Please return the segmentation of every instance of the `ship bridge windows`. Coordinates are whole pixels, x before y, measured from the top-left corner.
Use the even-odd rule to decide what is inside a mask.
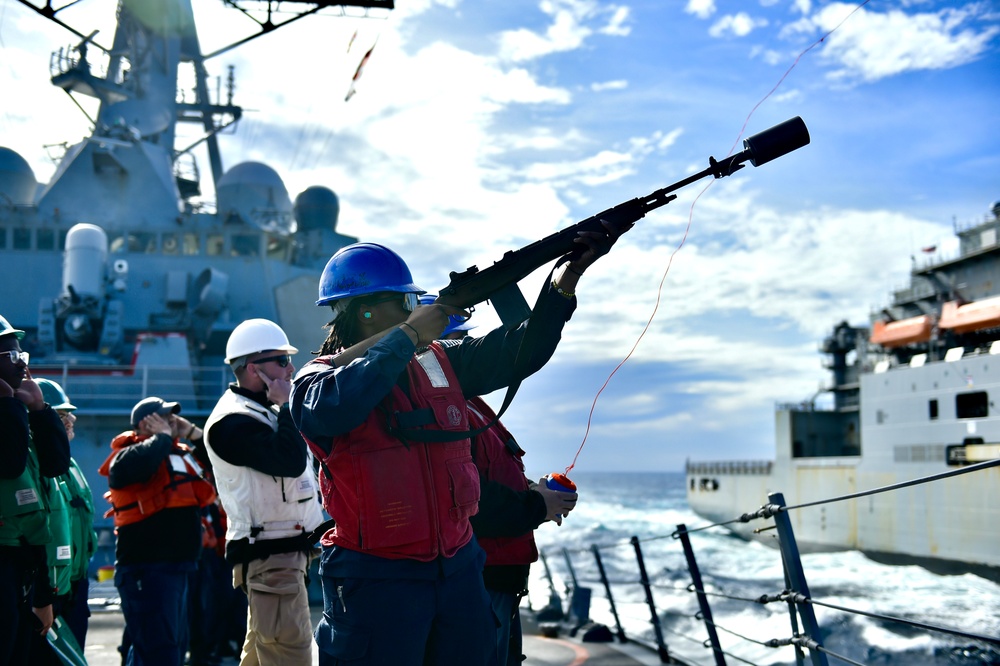
[[[55,250],[55,233],[53,229],[38,229],[36,235],[36,249],[41,250]]]
[[[988,393],[984,391],[975,391],[977,392],[960,393],[956,395],[956,415],[958,419],[979,418],[983,418],[989,416],[989,400]]]
[[[180,255],[191,256],[199,254],[199,236],[195,233],[171,233],[163,233],[161,240],[162,253],[165,255],[174,256]]]
[[[182,251],[183,255],[188,256],[198,255],[200,252],[200,239],[198,234],[194,233],[184,233],[182,236]]]
[[[175,256],[179,254],[180,250],[180,246],[178,236],[176,233],[164,233],[161,240],[162,254],[170,256]]]
[[[112,237],[109,246],[110,252],[118,254],[123,253],[150,254],[157,252],[157,234],[150,232],[130,232],[125,234],[118,234]]]
[[[209,234],[206,240],[206,253],[210,256],[219,256],[223,254],[225,245],[225,237],[221,234]]]
[[[268,259],[287,259],[289,255],[289,243],[287,238],[270,234],[266,236],[266,255]]]
[[[28,228],[12,228],[10,235],[7,228],[0,227],[0,250],[9,249],[19,250],[62,251],[65,247],[65,241],[68,229],[41,228],[35,230]]]
[[[261,239],[259,234],[234,234],[231,239],[232,243],[231,252],[232,256],[253,257],[258,257],[260,253]]]
[[[17,250],[31,250],[31,229],[15,228],[13,231],[13,238],[12,249]]]

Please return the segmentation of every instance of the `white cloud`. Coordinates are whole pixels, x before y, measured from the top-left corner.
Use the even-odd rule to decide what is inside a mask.
[[[595,33],[617,36],[626,36],[631,31],[625,24],[629,16],[629,8],[615,5],[604,7],[593,0],[544,0],[539,8],[553,20],[543,34],[524,28],[506,31],[500,34],[499,40],[500,44],[499,54],[502,59],[517,62],[532,60],[553,53],[570,51],[580,48],[586,39]],[[605,16],[609,16],[606,23],[601,24]]]
[[[716,11],[715,0],[688,0],[685,10],[686,13],[692,14],[702,19],[707,19]]]
[[[868,83],[910,71],[952,68],[974,61],[983,55],[1000,31],[996,26],[980,29],[974,27],[973,22],[987,11],[982,4],[971,4],[959,9],[947,9],[932,13],[909,14],[895,9],[881,13],[843,3],[833,3],[822,8],[817,13],[790,26],[789,31],[807,31],[811,34],[821,34],[837,28],[826,39],[822,57],[837,64],[838,68],[829,75],[831,79],[848,82],[860,80]]]
[[[820,210],[781,215],[761,204],[753,194],[740,194],[728,188],[725,202],[706,195],[696,205],[691,232],[683,248],[674,256],[660,300],[659,310],[637,353],[636,360],[688,363],[705,373],[725,355],[722,366],[747,379],[768,374],[763,365],[771,364],[789,331],[814,343],[840,318],[855,324],[866,324],[870,308],[885,302],[891,289],[902,283],[909,269],[910,239],[919,244],[954,242],[949,229],[890,211]],[[609,327],[606,320],[583,311],[578,313],[562,347],[575,357],[622,358],[648,320],[671,254],[678,246],[687,211],[663,209],[642,220],[595,269],[601,279],[587,284],[587,298],[613,305],[622,328]],[[734,318],[745,320],[747,328],[738,339],[726,340],[710,323]],[[634,331],[624,339],[622,331]]]
[[[744,12],[740,12],[736,14],[723,16],[710,27],[709,31],[709,35],[713,37],[720,37],[729,34],[739,37],[746,36],[755,29],[761,27],[768,25],[768,20],[761,18],[754,18]]]
[[[600,92],[608,90],[621,90],[627,88],[628,84],[627,80],[614,80],[605,82],[593,83],[591,85],[591,90],[595,92]]]
[[[628,36],[631,32],[631,28],[625,24],[630,17],[631,13],[629,8],[624,6],[612,7],[612,14],[605,26],[598,30],[602,34],[613,36]]]
[[[673,130],[666,134],[658,133],[655,137],[657,141],[656,145],[658,149],[665,150],[673,145],[683,133],[682,129],[678,128]]]
[[[588,158],[556,163],[536,163],[523,171],[528,179],[564,186],[575,183],[591,186],[620,179],[635,172],[633,156],[626,153],[604,150]]]

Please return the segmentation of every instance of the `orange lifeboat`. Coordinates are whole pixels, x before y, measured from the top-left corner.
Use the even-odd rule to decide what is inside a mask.
[[[923,315],[892,322],[887,322],[880,320],[874,322],[870,341],[887,348],[892,348],[930,340],[934,323],[933,318],[929,315]]]
[[[958,301],[951,301],[943,304],[939,328],[952,330],[958,333],[965,333],[985,329],[1000,327],[1000,297],[994,297],[962,305],[959,305]]]

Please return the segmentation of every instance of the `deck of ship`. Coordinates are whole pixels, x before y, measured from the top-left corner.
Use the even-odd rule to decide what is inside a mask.
[[[523,666],[637,666],[659,664],[659,659],[651,652],[639,646],[601,643],[584,643],[577,637],[561,635],[557,638],[547,638],[540,635],[530,617],[525,614],[525,652],[528,656]],[[124,621],[122,614],[115,610],[95,612],[91,618],[85,651],[85,655],[90,666],[120,666],[121,660],[117,648],[120,642]],[[219,666],[232,666],[239,663],[237,658],[222,659]],[[321,607],[313,607],[314,623],[319,621],[322,611]],[[313,663],[318,665],[318,655],[314,649]]]

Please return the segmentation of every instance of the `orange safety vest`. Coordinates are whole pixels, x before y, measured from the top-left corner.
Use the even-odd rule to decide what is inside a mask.
[[[110,489],[104,496],[112,506],[103,517],[114,516],[114,525],[118,527],[139,522],[164,509],[194,506],[205,507],[216,499],[215,487],[205,478],[202,468],[192,456],[190,447],[179,443],[175,438],[173,450],[161,464],[151,478],[144,482],[132,484],[120,489]],[[99,469],[100,475],[109,476],[112,461],[122,449],[149,439],[130,430],[115,437],[111,444],[112,452]]]

